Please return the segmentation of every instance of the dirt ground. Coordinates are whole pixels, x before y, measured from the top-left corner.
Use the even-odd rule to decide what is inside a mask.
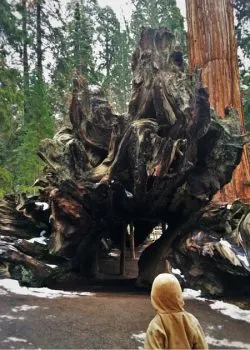
[[[133,285],[135,276],[137,272],[137,260],[131,261],[127,253],[126,276],[122,278],[118,277],[119,267],[117,252],[113,250],[113,255],[102,264],[102,272],[113,271],[113,275],[110,275],[88,289],[94,294],[85,296],[77,296],[73,298],[59,297],[53,299],[15,294],[0,287],[0,349],[142,349],[145,332],[150,321],[154,315],[151,305],[148,291],[136,289]],[[191,299],[187,298],[185,301],[187,310],[193,313],[199,320],[206,334],[210,349],[250,349],[250,334],[249,329],[250,311],[238,309],[238,313],[241,319],[232,318],[236,315],[225,315],[220,311],[211,309],[211,305],[215,301]],[[248,309],[248,302],[243,300],[241,305]]]
[[[135,349],[142,348],[143,342],[143,335],[154,313],[147,294],[121,293],[111,293],[95,292],[95,295],[70,298],[45,299],[36,297],[16,295],[1,295],[0,302],[0,349]],[[210,309],[208,302],[193,300],[186,300],[186,308],[197,316],[208,338],[210,348],[223,349],[250,349],[250,340],[249,323],[237,320]]]

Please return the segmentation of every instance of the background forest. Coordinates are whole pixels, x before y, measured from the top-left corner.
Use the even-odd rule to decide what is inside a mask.
[[[125,113],[130,95],[131,71],[130,63],[132,53],[139,36],[141,26],[159,27],[166,26],[176,33],[185,52],[186,48],[186,37],[184,27],[184,20],[174,0],[132,0],[132,15],[129,21],[124,18],[121,24],[112,8],[99,6],[97,0],[85,0],[62,2],[58,0],[0,0],[0,196],[7,192],[18,191],[33,191],[32,184],[39,175],[43,166],[36,154],[40,140],[51,136],[67,120],[69,103],[71,98],[72,78],[79,73],[85,75],[90,83],[102,86],[108,99],[117,113]],[[249,37],[250,27],[250,0],[234,0],[238,44],[241,50],[241,57],[240,61],[243,103],[247,127],[250,131],[250,69],[243,64],[250,59],[250,42]]]

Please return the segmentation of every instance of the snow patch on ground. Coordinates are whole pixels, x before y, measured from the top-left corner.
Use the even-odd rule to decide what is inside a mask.
[[[17,317],[9,315],[0,315],[0,319],[11,320],[25,320],[25,318],[23,316]]]
[[[6,290],[0,288],[0,295],[7,295],[8,294]]]
[[[221,301],[216,301],[211,304],[210,305],[211,309],[220,311],[221,313],[234,319],[244,321],[250,323],[250,310],[244,310],[239,308],[238,306]]]
[[[193,299],[205,301],[207,299],[200,297],[201,293],[201,292],[202,291],[198,290],[199,291],[187,288],[185,288],[183,292],[183,295],[184,299]]]
[[[0,287],[4,288],[5,290],[14,294],[25,295],[35,296],[36,297],[52,299],[60,297],[68,297],[73,298],[71,297],[87,296],[91,296],[95,295],[95,293],[87,292],[71,292],[59,290],[55,290],[47,288],[34,288],[22,287],[20,286],[18,281],[10,279],[4,279],[0,280]]]
[[[247,344],[240,341],[233,341],[225,339],[216,339],[210,336],[206,336],[206,340],[207,340],[209,346],[218,346],[229,349],[248,349],[250,348],[250,344]]]
[[[144,341],[146,337],[146,333],[142,331],[141,332],[136,334],[137,333],[133,334],[132,333],[131,339],[133,339],[139,343],[141,345],[137,347],[139,348],[137,349],[142,350],[144,349]]]
[[[38,308],[39,308],[39,306],[23,305],[21,306],[17,306],[13,308],[12,309],[11,311],[16,313],[19,312],[23,311],[34,310]]]
[[[28,341],[24,339],[15,337],[9,337],[3,341],[4,343],[15,342],[23,342],[27,343]]]
[[[244,310],[233,304],[228,303],[221,301],[215,301],[208,299],[200,297],[201,291],[192,290],[187,288],[188,289],[184,289],[183,294],[184,299],[194,299],[202,301],[207,301],[211,303],[209,305],[212,310],[216,310],[227,316],[228,316],[234,319],[244,321],[250,323],[250,310]]]
[[[223,325],[218,325],[214,326],[212,325],[207,327],[209,328],[207,329],[211,330],[215,330],[216,328],[220,330],[223,329]]]
[[[46,318],[44,319],[54,319],[58,317],[54,315],[48,315],[44,317]]]

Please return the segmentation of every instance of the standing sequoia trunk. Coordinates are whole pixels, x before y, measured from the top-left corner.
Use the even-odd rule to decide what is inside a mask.
[[[186,0],[188,32],[188,47],[189,65],[190,71],[194,71],[196,66],[202,67],[202,84],[208,88],[210,103],[217,113],[222,119],[227,118],[227,107],[232,107],[236,109],[239,115],[241,126],[241,133],[245,132],[244,120],[240,92],[239,76],[233,14],[232,0]],[[250,192],[249,181],[250,179],[249,166],[246,147],[244,149],[241,162],[234,172],[232,181],[216,194],[214,200],[217,202],[231,202],[238,198],[248,204],[250,200]]]

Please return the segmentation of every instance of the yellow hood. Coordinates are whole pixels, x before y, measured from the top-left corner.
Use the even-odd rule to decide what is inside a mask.
[[[180,312],[184,311],[184,302],[180,285],[177,279],[173,274],[164,273],[157,276],[154,281],[152,286],[151,295],[151,302],[155,310],[159,313],[167,313]]]

